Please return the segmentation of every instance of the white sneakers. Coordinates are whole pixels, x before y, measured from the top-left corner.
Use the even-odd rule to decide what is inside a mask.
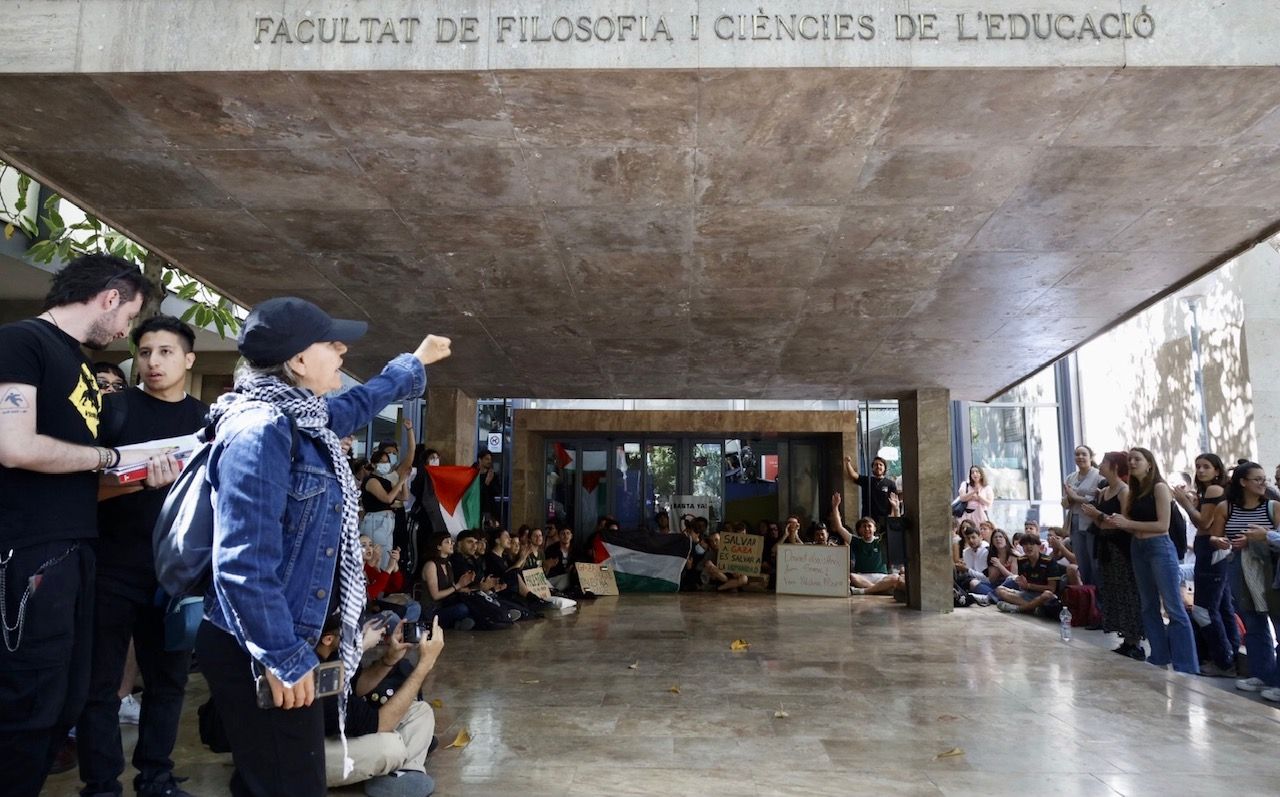
[[[1280,688],[1267,688],[1261,690],[1260,694],[1263,699],[1271,702],[1280,703]]]
[[[130,694],[123,698],[121,701],[119,713],[119,724],[137,725],[139,722],[141,706],[139,701],[134,695]]]

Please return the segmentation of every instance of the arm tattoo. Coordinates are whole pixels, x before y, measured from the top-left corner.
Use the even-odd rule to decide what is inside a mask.
[[[30,403],[20,391],[16,389],[11,389],[0,398],[0,414],[14,414],[27,412],[31,407]]]

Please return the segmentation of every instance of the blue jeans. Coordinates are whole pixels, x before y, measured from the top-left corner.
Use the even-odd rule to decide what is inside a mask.
[[[1259,678],[1269,686],[1280,686],[1280,670],[1277,666],[1277,647],[1271,633],[1269,614],[1265,611],[1252,611],[1245,608],[1243,577],[1239,553],[1231,560],[1230,582],[1238,613],[1245,626],[1244,644],[1248,660],[1249,676]]]
[[[1239,648],[1240,642],[1231,593],[1228,589],[1231,559],[1226,558],[1216,564],[1212,564],[1215,548],[1210,544],[1208,535],[1197,535],[1192,543],[1196,559],[1194,579],[1194,604],[1206,610],[1209,617],[1209,625],[1203,628],[1204,638],[1210,648],[1208,652],[1214,664],[1223,669],[1229,669],[1234,666],[1236,652]]]
[[[1182,600],[1179,565],[1174,545],[1167,535],[1144,539],[1133,538],[1131,553],[1140,600],[1144,631],[1151,647],[1148,662],[1159,667],[1172,663],[1176,671],[1193,674],[1199,674],[1199,665],[1191,623]],[[1167,629],[1161,612],[1162,605],[1170,620]]]
[[[432,616],[438,616],[442,629],[452,629],[456,623],[471,616],[466,604],[460,601],[456,601],[448,605],[436,607],[427,611],[423,621],[430,625]]]

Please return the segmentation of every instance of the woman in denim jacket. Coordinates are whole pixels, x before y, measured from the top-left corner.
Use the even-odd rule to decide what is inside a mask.
[[[388,403],[422,395],[426,385],[424,366],[449,356],[449,339],[429,335],[412,355],[398,355],[371,381],[335,397],[322,396],[341,387],[342,354],[367,330],[364,322],[333,319],[313,304],[294,297],[260,303],[244,322],[238,342],[246,363],[237,369],[235,392],[223,396],[210,411],[217,428],[209,466],[215,513],[212,586],[206,596],[196,650],[219,714],[224,718],[236,768],[229,787],[232,795],[325,795],[324,718],[314,687],[315,650],[326,616],[339,613],[342,620],[342,656],[348,680],[359,662],[359,617],[365,602],[363,572],[357,533],[358,494],[338,439],[367,424]],[[260,674],[269,686],[276,709],[258,709],[256,679]]]

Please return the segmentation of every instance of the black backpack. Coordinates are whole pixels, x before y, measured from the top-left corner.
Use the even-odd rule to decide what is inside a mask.
[[[196,434],[201,443],[186,461],[177,479],[171,486],[153,530],[153,548],[157,580],[166,593],[175,599],[205,595],[212,579],[212,551],[214,531],[214,511],[208,470],[210,454],[215,434],[215,425],[211,423]],[[296,425],[290,416],[289,420],[292,439],[290,459],[295,462],[298,456],[299,438]]]

